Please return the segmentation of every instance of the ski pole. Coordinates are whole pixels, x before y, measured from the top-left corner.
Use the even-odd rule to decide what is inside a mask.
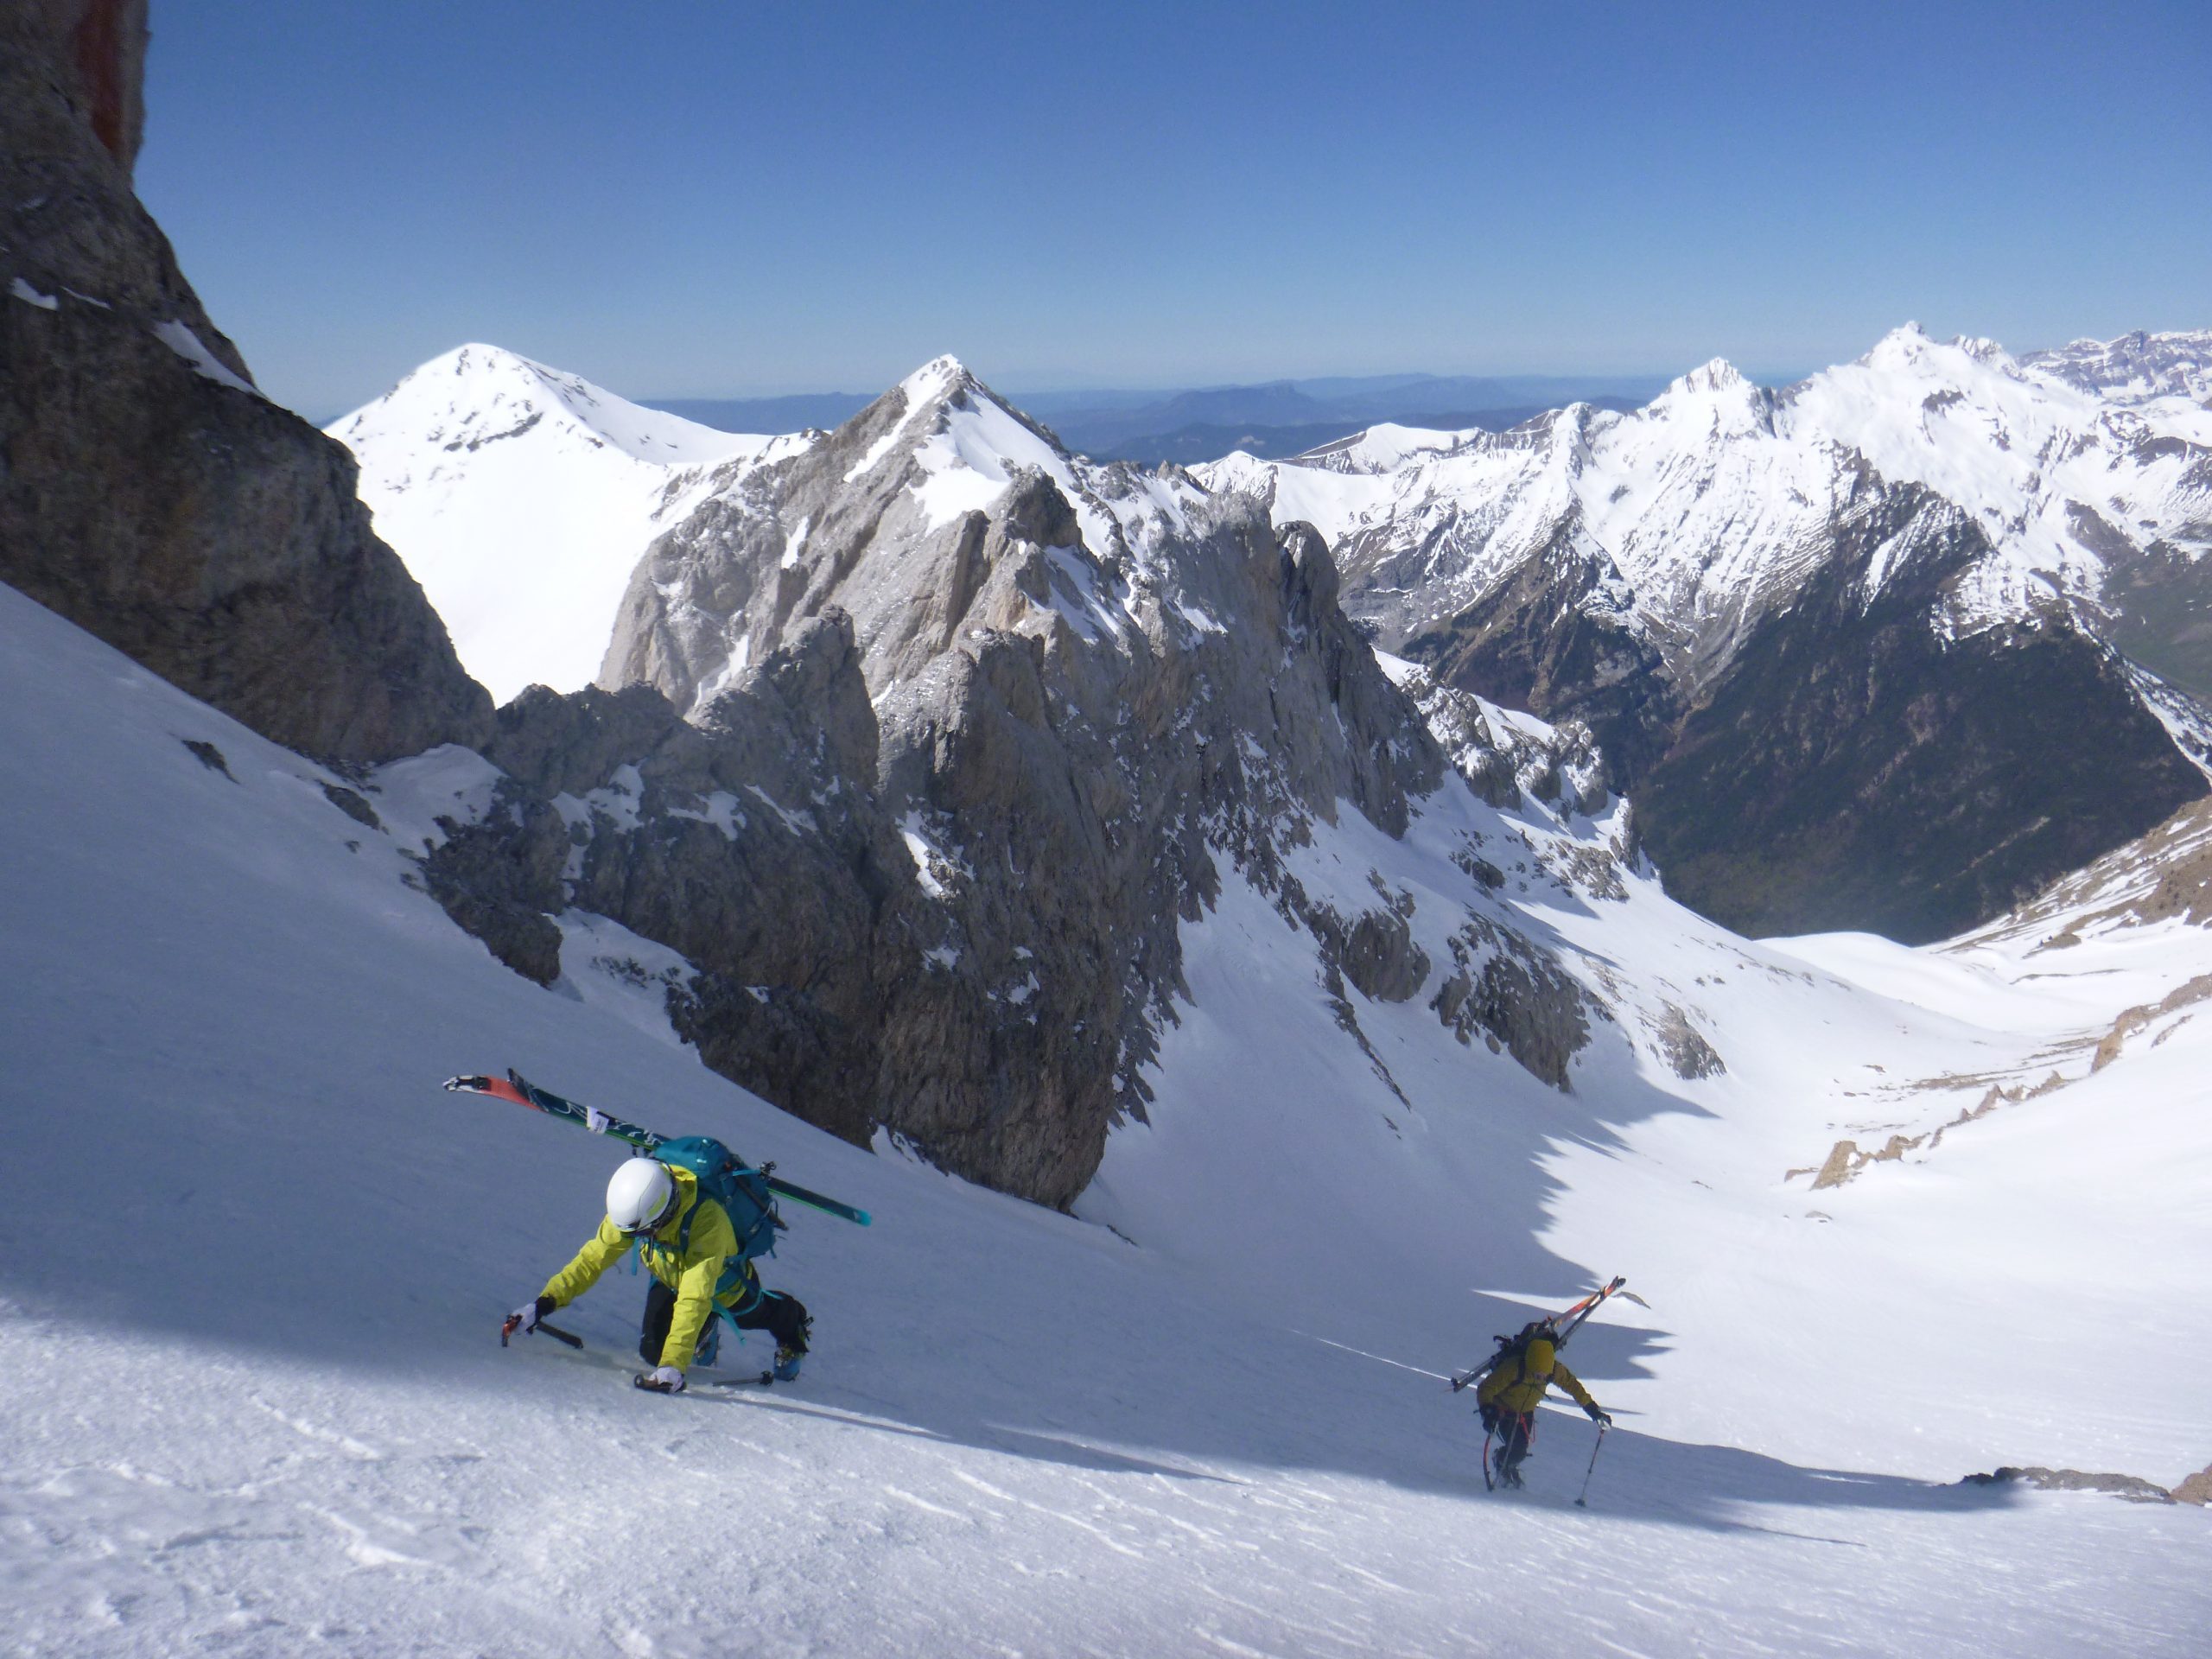
[[[1586,1496],[1595,1463],[1609,1426],[1602,1424],[1599,1427],[1597,1438],[1580,1493],[1575,1502],[1577,1507],[1586,1507]]]

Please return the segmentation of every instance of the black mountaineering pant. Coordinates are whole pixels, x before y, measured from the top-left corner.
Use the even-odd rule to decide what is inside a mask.
[[[763,1290],[748,1307],[733,1317],[741,1330],[763,1330],[772,1335],[779,1347],[801,1353],[807,1351],[807,1332],[811,1321],[803,1304],[791,1296]],[[641,1329],[639,1355],[649,1364],[658,1365],[676,1306],[676,1294],[656,1278],[649,1285]]]
[[[1517,1414],[1491,1407],[1484,1408],[1484,1427],[1498,1439],[1494,1466],[1501,1478],[1510,1482],[1518,1482],[1520,1465],[1529,1452],[1535,1428],[1534,1413]]]

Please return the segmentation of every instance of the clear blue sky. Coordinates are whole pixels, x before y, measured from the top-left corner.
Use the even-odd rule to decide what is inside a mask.
[[[2212,327],[2212,4],[1669,4],[1534,0],[1510,4],[792,4],[747,0],[154,0],[148,137],[137,182],[209,306],[275,396],[321,416],[366,400],[423,359],[472,338],[506,346],[641,397],[880,387],[944,350],[1005,386],[1198,385],[1335,372],[1675,372],[1718,353],[1760,372],[1847,359],[1904,320],[2028,347],[2133,328]]]

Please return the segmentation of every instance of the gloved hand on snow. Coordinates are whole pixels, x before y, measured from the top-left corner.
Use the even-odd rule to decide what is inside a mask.
[[[1605,1427],[1610,1428],[1614,1421],[1611,1414],[1595,1406],[1586,1408],[1588,1415],[1593,1421]]]
[[[661,1365],[651,1372],[637,1376],[634,1384],[640,1389],[668,1394],[682,1393],[686,1388],[685,1374],[674,1366]]]
[[[535,1331],[545,1317],[556,1309],[557,1305],[551,1297],[541,1295],[532,1302],[520,1306],[509,1315],[503,1325],[502,1335],[503,1346],[509,1336],[518,1333],[528,1334]]]

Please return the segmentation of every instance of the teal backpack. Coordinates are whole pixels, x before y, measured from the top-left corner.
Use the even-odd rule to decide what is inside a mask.
[[[685,1169],[696,1176],[701,1195],[719,1204],[727,1213],[737,1242],[737,1251],[725,1268],[717,1294],[753,1277],[749,1264],[754,1257],[773,1255],[776,1234],[785,1228],[763,1172],[747,1166],[719,1141],[708,1136],[690,1136],[661,1141],[648,1154],[664,1164]],[[676,1245],[679,1254],[687,1248],[691,1224],[697,1212],[696,1205],[684,1218]]]

